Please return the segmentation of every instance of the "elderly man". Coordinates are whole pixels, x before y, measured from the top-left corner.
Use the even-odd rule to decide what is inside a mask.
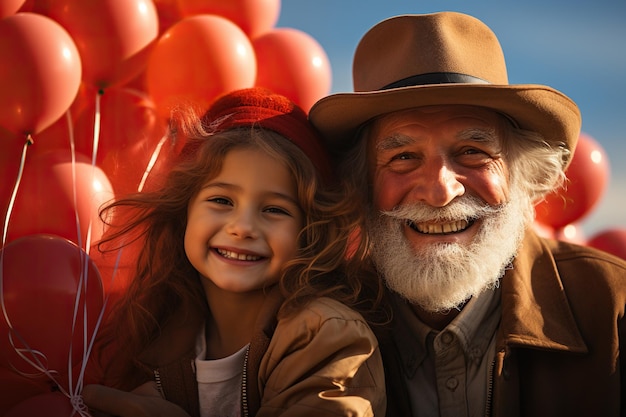
[[[503,54],[495,34],[480,21],[463,13],[443,13],[398,16],[380,22],[367,32],[356,49],[353,70],[355,92],[331,95],[319,101],[310,112],[311,120],[326,136],[340,156],[345,177],[363,190],[364,206],[369,208],[361,239],[376,270],[389,290],[392,319],[379,336],[386,370],[389,416],[617,416],[626,413],[626,361],[619,353],[625,336],[626,262],[596,250],[538,237],[531,229],[536,201],[561,184],[578,138],[582,118],[576,105],[565,95],[545,85],[509,85]]]

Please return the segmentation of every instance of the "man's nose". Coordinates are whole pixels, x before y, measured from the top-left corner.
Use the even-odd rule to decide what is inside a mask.
[[[465,194],[465,187],[460,180],[459,176],[450,163],[446,158],[438,156],[431,158],[422,166],[417,174],[418,182],[412,191],[414,197],[434,207],[444,207],[457,197]]]

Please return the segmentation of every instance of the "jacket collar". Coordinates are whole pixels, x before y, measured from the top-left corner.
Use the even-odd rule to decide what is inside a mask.
[[[158,338],[149,345],[140,355],[139,360],[147,366],[153,368],[164,366],[190,355],[195,356],[196,339],[210,312],[207,305],[204,311],[196,311],[183,307],[175,313],[164,325]],[[267,291],[267,298],[259,314],[250,342],[255,346],[262,346],[258,351],[259,358],[266,352],[262,347],[268,345],[276,326],[278,312],[284,300],[279,288],[275,285]],[[251,354],[257,354],[257,348]]]
[[[497,350],[504,350],[511,346],[583,353],[588,352],[569,305],[548,241],[538,237],[534,232],[528,231],[512,267],[508,269],[501,281],[501,319],[497,334]],[[409,309],[401,309],[402,299],[392,293],[390,302],[395,303],[394,330],[391,334],[379,331],[383,342],[392,337],[402,359],[404,372],[411,377],[423,359],[426,353],[420,348],[415,348],[423,345],[417,331],[401,318]]]
[[[548,241],[538,237],[534,232],[528,231],[511,269],[507,271],[501,282],[502,310],[502,319],[498,334],[498,350],[508,346],[522,346],[543,349],[581,353],[587,353],[588,349],[581,335],[572,312]]]

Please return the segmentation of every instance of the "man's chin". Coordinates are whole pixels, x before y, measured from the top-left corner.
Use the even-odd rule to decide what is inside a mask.
[[[372,215],[368,220],[373,243],[372,256],[375,264],[390,289],[414,304],[429,312],[444,312],[462,306],[466,300],[496,286],[516,253],[523,237],[528,214],[532,208],[528,199],[516,195],[507,205],[496,209],[490,208],[468,201],[469,209],[464,212],[466,220],[480,218],[480,221],[468,221],[468,226],[451,233],[424,233],[438,230],[423,224],[411,227],[403,218],[447,218],[442,216],[411,216],[411,210],[424,211],[424,208],[401,207],[393,213]],[[449,218],[463,218],[460,214]]]
[[[429,314],[437,314],[444,315],[453,310],[461,310],[463,307],[472,296],[467,297],[462,299],[462,301],[453,301],[449,299],[434,300],[430,299],[426,300],[418,297],[407,297],[392,290],[393,291],[413,306]]]

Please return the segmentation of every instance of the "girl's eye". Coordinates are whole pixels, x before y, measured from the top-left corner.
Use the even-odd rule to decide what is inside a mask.
[[[290,215],[290,214],[287,210],[280,207],[268,207],[268,208],[264,210],[269,213],[275,214],[279,214]]]
[[[210,198],[206,200],[208,201],[216,204],[225,205],[230,205],[231,203],[228,199],[221,197],[213,197],[215,198]]]

